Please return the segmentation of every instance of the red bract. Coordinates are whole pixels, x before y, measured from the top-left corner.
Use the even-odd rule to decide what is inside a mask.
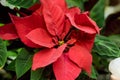
[[[43,9],[42,10],[42,11],[46,25],[47,29],[50,33],[52,35],[57,35],[57,36],[61,35],[64,27],[64,21],[65,19],[64,12],[60,6],[62,5],[60,4],[61,2],[60,0],[58,4],[58,0],[50,1],[52,0],[41,0]],[[51,6],[48,6],[49,5]]]
[[[67,13],[66,14],[66,15],[69,19],[72,25],[80,31],[73,31],[72,36],[72,38],[76,39],[76,42],[74,46],[72,47],[71,48],[68,53],[70,59],[74,62],[80,67],[87,71],[89,73],[90,73],[92,61],[92,57],[90,53],[91,50],[93,45],[94,40],[96,33],[99,33],[99,29],[94,21],[92,20],[88,17],[88,13],[87,12],[83,13],[80,13],[79,9],[77,8],[73,8],[69,9]]]
[[[69,9],[67,13],[66,14],[66,15],[69,19],[72,25],[78,29],[85,32],[85,33],[94,34],[97,32],[98,33],[99,33],[99,29],[94,21],[88,17],[88,12],[80,13],[80,10],[77,8],[72,8],[70,9]]]
[[[68,55],[64,54],[59,58],[58,59],[55,63],[54,61],[53,68],[54,72],[57,80],[75,80],[79,75],[81,71],[81,67],[80,69],[77,65],[76,67],[76,64],[71,61],[68,57]]]
[[[12,21],[14,24],[18,35],[23,43],[30,47],[40,48],[42,47],[44,48],[36,53],[35,54],[33,58],[32,70],[35,70],[42,67],[48,66],[48,65],[53,63],[53,70],[55,74],[57,80],[75,80],[80,73],[83,68],[85,70],[90,74],[91,71],[92,57],[90,53],[93,45],[94,39],[96,34],[99,33],[99,30],[95,22],[89,18],[87,12],[85,13],[81,13],[78,7],[77,9],[76,7],[68,9],[66,4],[64,0],[40,0],[41,2],[39,9],[38,9],[31,15],[26,17],[22,17],[22,18],[11,15]],[[77,29],[72,29],[71,26],[75,26],[73,27]]]
[[[34,43],[30,40],[27,38],[26,37],[27,34],[34,29],[39,28],[37,27],[41,27],[41,28],[45,25],[43,21],[43,18],[40,14],[39,16],[36,14],[32,14],[31,16],[23,17],[19,18],[21,17],[18,17],[11,15],[12,21],[14,24],[18,34],[22,42],[28,46],[31,47],[39,48],[40,46]]]
[[[5,25],[1,27],[0,28],[0,38],[4,39],[5,40],[15,39],[19,37],[18,36],[15,28],[13,24],[11,23]]]

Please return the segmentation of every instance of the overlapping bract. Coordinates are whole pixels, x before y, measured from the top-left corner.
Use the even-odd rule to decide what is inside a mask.
[[[81,13],[79,8],[75,7],[71,8],[67,8],[67,6],[65,0],[40,0],[41,4],[40,7],[33,12],[30,16],[22,17],[18,17],[11,15],[10,14],[14,26],[8,26],[0,27],[0,38],[2,38],[6,40],[9,40],[13,39],[20,38],[23,43],[29,47],[40,48],[44,48],[38,52],[34,54],[32,67],[32,71],[42,67],[48,66],[49,64],[53,64],[53,70],[57,80],[74,80],[77,78],[81,71],[83,69],[89,73],[90,75],[91,69],[92,59],[92,55],[90,54],[94,40],[96,34],[100,32],[95,22],[91,19],[89,17],[87,12],[83,13]],[[10,32],[8,29],[6,28],[10,28]],[[77,29],[73,29],[72,26],[75,28]],[[10,35],[5,35],[8,34]]]

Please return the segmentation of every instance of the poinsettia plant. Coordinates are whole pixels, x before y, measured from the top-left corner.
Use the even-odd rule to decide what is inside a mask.
[[[18,79],[25,75],[26,72],[31,72],[30,79],[31,80],[43,80],[47,79],[66,80],[74,80],[78,78],[80,74],[84,71],[86,71],[88,76],[92,76],[90,75],[93,74],[93,65],[92,67],[93,58],[92,50],[94,42],[97,46],[97,40],[95,41],[96,34],[100,34],[100,28],[97,26],[100,24],[96,24],[97,20],[96,19],[96,23],[90,16],[94,17],[94,14],[87,11],[83,11],[83,8],[75,3],[75,6],[69,6],[68,1],[62,0],[40,0],[39,2],[35,3],[34,2],[32,7],[30,4],[28,9],[26,6],[15,6],[13,12],[8,13],[9,19],[9,21],[1,26],[0,29],[0,35],[2,48],[0,48],[4,50],[3,53],[6,54],[2,59],[0,67],[2,68],[6,65],[5,64],[7,65],[6,69],[15,71]],[[23,7],[27,8],[25,9],[19,9],[19,7]],[[11,60],[11,56],[12,56],[12,58],[14,54],[15,56],[14,60],[13,58]],[[99,38],[98,36],[98,41],[100,42],[101,37]],[[103,1],[101,0],[98,4],[102,3]],[[93,52],[95,51],[95,54],[97,50],[96,48]],[[11,61],[7,63],[6,64],[7,61]],[[95,8],[93,8],[94,12]],[[81,7],[82,9],[78,8]]]

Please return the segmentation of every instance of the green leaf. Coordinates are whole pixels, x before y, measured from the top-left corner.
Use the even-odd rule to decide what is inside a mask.
[[[17,60],[12,61],[10,64],[7,64],[9,65],[5,68],[6,70],[15,71],[15,61]]]
[[[10,42],[7,40],[4,41],[5,46],[10,46]]]
[[[18,54],[14,51],[8,51],[7,54],[8,58],[9,56],[16,57],[17,55]]]
[[[3,66],[4,67],[5,64],[7,59],[7,51],[6,47],[4,43],[5,42],[0,39],[0,70]]]
[[[97,80],[98,73],[94,67],[93,64],[91,68],[91,73],[90,78]],[[83,75],[84,73],[87,77],[89,75],[84,71],[83,70]],[[79,79],[78,78],[78,80],[79,80]]]
[[[106,0],[99,0],[93,8],[91,9],[90,14],[91,18],[94,20],[95,20],[99,27],[103,27],[104,25],[105,20],[104,17],[104,12]]]
[[[67,3],[69,8],[72,7],[76,6],[77,7],[78,7],[82,10],[84,10],[84,2],[88,1],[86,0],[66,0]]]
[[[16,59],[16,63],[15,64],[16,70],[17,78],[19,78],[23,75],[31,68],[32,62],[32,55],[30,54],[29,53],[26,49],[23,48],[23,50],[22,48],[18,55]]]
[[[0,23],[0,27],[4,26],[4,24],[2,23]]]
[[[93,65],[92,67],[92,72],[90,77],[93,79],[97,79],[98,73],[94,67]]]
[[[28,0],[30,1],[22,0],[7,0],[8,2],[9,3],[15,6],[23,7],[24,8],[28,8],[34,4],[38,1],[40,0]]]
[[[31,71],[31,76],[30,80],[41,80],[42,78],[42,74],[44,69],[39,69],[35,71]]]
[[[115,57],[119,57],[120,55],[120,50],[118,46],[112,41],[108,38],[104,36],[98,35],[97,37],[96,35],[95,43],[93,48],[93,52],[95,52],[102,56],[107,57],[112,57],[110,58]]]
[[[118,47],[120,48],[120,34],[116,34],[118,35],[110,35],[108,38],[114,42],[115,42]]]

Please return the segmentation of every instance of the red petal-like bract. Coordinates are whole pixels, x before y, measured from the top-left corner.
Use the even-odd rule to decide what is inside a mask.
[[[77,39],[81,42],[83,42],[87,49],[91,52],[94,42],[94,41],[96,34],[89,34],[82,32],[81,33],[82,35],[81,36],[82,38]]]
[[[55,4],[59,6],[64,12],[67,10],[67,4],[65,0],[52,0]]]
[[[52,41],[52,37],[51,36],[47,31],[42,28],[37,28],[33,30],[29,33],[28,33],[26,37],[32,41],[33,42],[41,46],[47,47],[50,48],[54,46],[55,45]]]
[[[90,33],[99,33],[99,29],[96,23],[90,18],[88,16],[86,13],[81,13],[83,14],[79,14],[75,15],[75,23],[80,26],[78,26],[79,28],[79,29],[85,32]]]
[[[92,57],[89,51],[88,49],[87,51],[87,49],[83,43],[81,42],[80,44],[76,44],[72,47],[70,49],[68,53],[69,58],[74,62],[81,68],[87,71],[89,75],[91,71],[92,59]]]
[[[61,56],[63,52],[66,47],[66,44],[65,44],[63,45],[62,45],[56,49],[56,48],[45,49],[40,51],[34,55],[33,59],[32,70],[36,70],[38,68],[44,67],[54,62]]]
[[[5,40],[9,40],[18,38],[18,36],[15,28],[13,24],[11,23],[5,25],[1,27],[0,28],[0,38]]]
[[[76,11],[76,8],[72,8],[72,10],[68,11],[68,13],[66,15],[69,19],[72,25],[78,29],[87,33],[92,34],[99,33],[99,29],[95,22],[91,19],[90,19],[86,13],[79,13],[79,15],[77,10],[76,13],[72,11],[75,9]]]
[[[41,0],[41,4],[43,7],[42,13],[43,13],[44,18],[47,28],[50,33],[50,34],[59,36],[59,34],[60,36],[62,32],[64,27],[64,20],[65,18],[63,10],[59,7],[61,6],[56,5],[54,2],[54,0]]]
[[[36,44],[29,40],[26,36],[29,32],[36,28],[43,28],[44,24],[43,17],[41,15],[33,14],[33,15],[25,17],[20,17],[22,18],[18,17],[15,16],[11,15],[10,15],[12,20],[14,24],[18,34],[20,38],[23,43],[30,47],[40,47],[40,46]]]
[[[76,14],[80,14],[81,12],[81,10],[77,7],[73,7],[68,9],[67,10],[66,14],[70,14],[73,19]]]
[[[80,68],[75,64],[71,61],[69,60],[68,56],[63,54],[57,61],[53,63],[53,68],[55,76],[57,80],[75,80],[79,75],[81,71],[81,68]]]
[[[73,26],[77,26],[74,21],[75,17],[76,14],[80,14],[80,12],[81,12],[79,8],[75,7],[68,9],[66,13],[66,15]]]
[[[71,26],[71,24],[69,20],[67,19],[66,18],[64,28],[62,34],[60,35],[60,39],[62,39],[63,40],[66,36],[70,30]]]

